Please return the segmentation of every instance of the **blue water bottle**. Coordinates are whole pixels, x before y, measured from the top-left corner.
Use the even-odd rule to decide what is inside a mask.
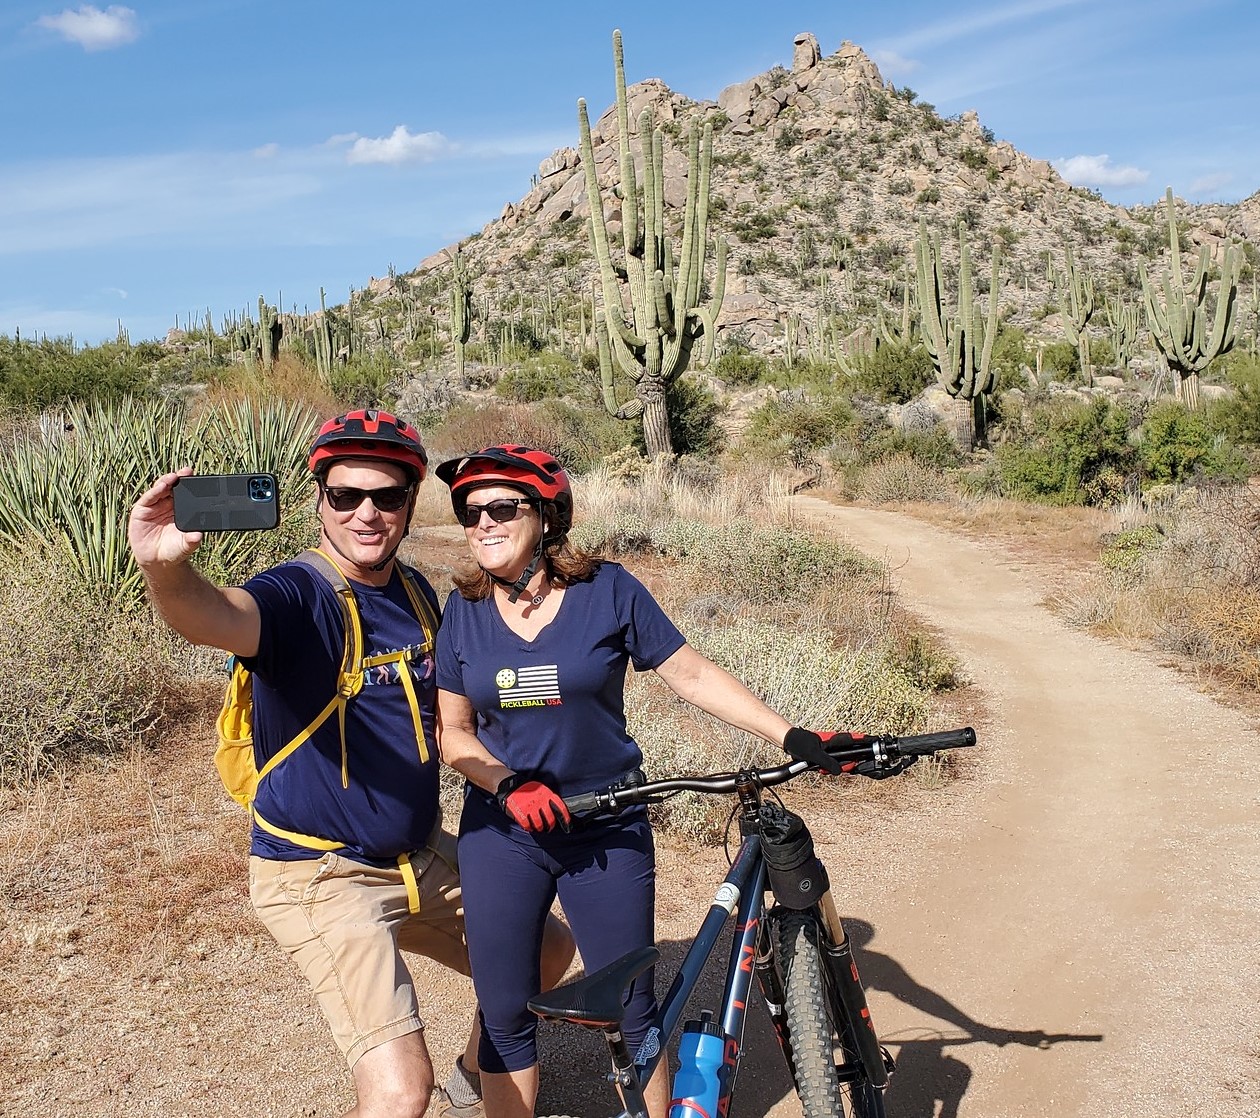
[[[703,1012],[701,1020],[687,1022],[683,1027],[678,1050],[679,1067],[675,1077],[669,1118],[717,1118],[717,1107],[722,1088],[725,1040],[722,1029],[711,1021],[711,1013]]]

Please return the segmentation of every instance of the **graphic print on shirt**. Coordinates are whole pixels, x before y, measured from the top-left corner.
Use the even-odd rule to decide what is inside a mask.
[[[422,651],[428,644],[408,646],[406,650],[409,669],[413,681],[420,684],[432,677],[435,670],[435,663],[432,651]],[[374,686],[396,684],[401,682],[400,661],[392,661],[368,668],[364,674],[364,686]],[[372,656],[393,653],[396,649],[386,649],[379,652],[373,652]]]
[[[499,692],[499,704],[501,709],[563,705],[558,684],[558,666],[554,664],[516,668],[503,668],[496,673],[495,682]]]

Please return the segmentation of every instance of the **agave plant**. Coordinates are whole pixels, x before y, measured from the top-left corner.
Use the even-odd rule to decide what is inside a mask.
[[[37,433],[16,437],[0,448],[0,542],[35,562],[40,553],[63,552],[86,586],[127,607],[142,602],[142,578],[128,550],[125,525],[130,506],[156,476],[185,464],[202,474],[268,470],[277,476],[282,514],[281,528],[276,533],[225,533],[206,537],[198,562],[211,578],[237,582],[307,542],[312,534],[304,456],[319,417],[303,405],[281,402],[258,406],[242,401],[191,416],[181,407],[162,400],[128,400],[108,405],[72,405],[65,411],[66,436],[50,440]]]

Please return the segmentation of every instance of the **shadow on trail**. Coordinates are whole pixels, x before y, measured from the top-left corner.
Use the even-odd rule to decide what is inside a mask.
[[[1063,1042],[1102,1042],[1102,1034],[1047,1033],[1039,1029],[1012,1029],[980,1023],[939,993],[918,983],[897,960],[868,948],[875,931],[869,922],[855,918],[842,918],[853,945],[855,957],[866,990],[879,990],[918,1010],[961,1030],[961,1035],[927,1032],[909,1038],[893,1035],[880,1037],[896,1058],[897,1067],[888,1092],[890,1109],[901,1118],[955,1118],[972,1079],[972,1067],[949,1049],[982,1043],[1002,1047],[1009,1044],[1046,1049]]]
[[[1100,1042],[1102,1034],[1051,1034],[1038,1029],[1013,1029],[979,1023],[941,994],[920,984],[895,959],[866,947],[875,934],[871,923],[860,919],[843,918],[866,989],[882,991],[958,1030],[947,1033],[926,1032],[912,1037],[889,1036],[881,1038],[898,1063],[889,1092],[889,1109],[900,1118],[955,1118],[972,1079],[972,1068],[957,1052],[971,1044],[1014,1045],[1045,1048],[1067,1041]],[[545,1022],[538,1035],[542,1077],[538,1108],[539,1114],[563,1114],[589,1118],[603,1118],[620,1112],[616,1093],[607,1080],[609,1061],[602,1035],[589,1029]],[[795,1091],[755,983],[754,1003],[748,1011],[732,1112],[742,1118],[763,1118]],[[729,951],[728,926],[684,1012],[682,1021],[698,1017],[701,1011],[719,1003]],[[657,944],[663,956],[655,971],[658,994],[664,995],[692,941],[667,939]],[[793,1100],[790,1113],[799,1113],[799,1105]]]

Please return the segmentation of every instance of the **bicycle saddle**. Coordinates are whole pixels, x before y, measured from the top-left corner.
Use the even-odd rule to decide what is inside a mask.
[[[624,1018],[623,993],[630,983],[659,960],[661,952],[652,945],[630,952],[591,975],[552,990],[543,992],[528,1002],[528,1008],[538,1016],[547,1019],[565,1020],[593,1028],[606,1028],[620,1023]]]

